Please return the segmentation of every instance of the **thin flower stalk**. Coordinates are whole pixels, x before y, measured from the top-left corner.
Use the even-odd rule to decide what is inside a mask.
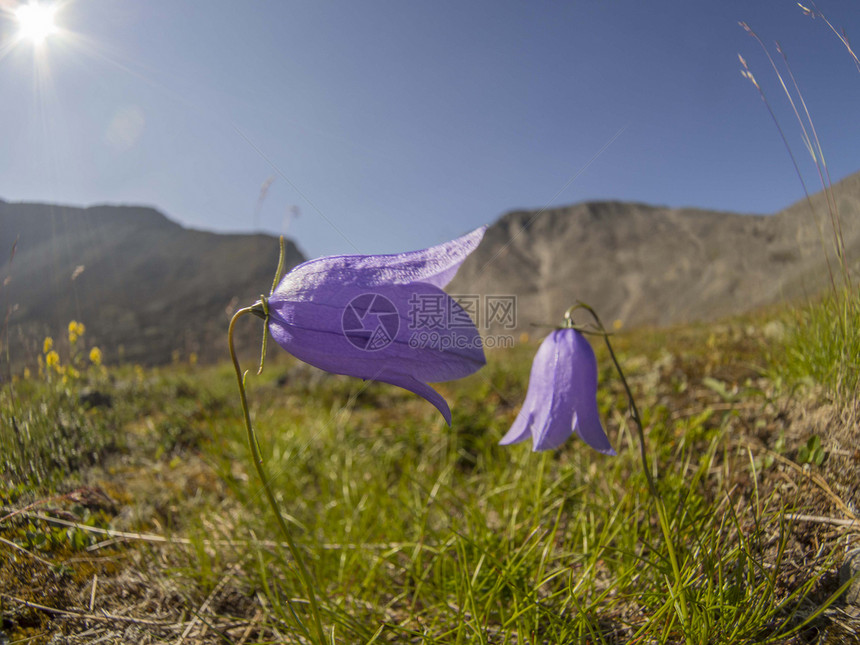
[[[251,420],[244,382],[247,371],[243,373],[240,367],[234,346],[233,337],[234,328],[238,319],[247,314],[255,313],[254,307],[247,307],[237,311],[232,318],[228,330],[228,338],[229,350],[236,374],[247,435],[248,443],[254,465],[263,486],[264,492],[277,520],[280,529],[286,541],[292,557],[296,564],[302,584],[305,588],[314,622],[316,633],[320,644],[324,643],[326,639],[322,624],[319,605],[315,594],[313,581],[302,556],[301,552],[293,538],[273,493],[264,465],[257,438]]]
[[[565,312],[565,318],[569,325],[573,327],[572,314],[577,309],[585,309],[594,319],[597,330],[596,334],[603,338],[613,364],[619,376],[627,396],[630,415],[636,428],[640,447],[640,455],[650,494],[653,498],[657,509],[658,519],[665,542],[674,578],[674,585],[670,590],[670,594],[677,603],[677,609],[683,626],[686,643],[692,643],[689,633],[690,615],[686,600],[686,594],[674,545],[674,541],[666,507],[652,474],[646,450],[643,424],[629,384],[614,351],[607,332],[595,310],[585,303],[579,303]],[[596,333],[586,330],[581,330],[586,333]]]

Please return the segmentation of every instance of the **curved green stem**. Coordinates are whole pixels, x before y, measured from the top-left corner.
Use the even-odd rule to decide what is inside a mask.
[[[650,494],[654,498],[657,509],[659,523],[666,543],[669,558],[675,580],[675,595],[678,599],[680,612],[685,631],[685,639],[688,643],[692,642],[688,628],[690,619],[676,552],[667,511],[662,497],[652,475],[646,450],[643,424],[629,384],[617,358],[609,339],[610,334],[606,331],[599,317],[593,308],[586,304],[580,302],[565,312],[565,321],[568,326],[573,327],[572,312],[579,308],[587,310],[594,320],[597,328],[597,334],[603,337],[611,359],[620,378],[626,394],[631,417],[637,429],[642,463]]]
[[[236,321],[243,315],[251,313],[258,314],[257,305],[238,310],[231,319],[228,331],[228,341],[230,354],[236,373],[241,403],[243,411],[249,446],[254,464],[269,503],[273,510],[292,556],[298,569],[300,577],[306,591],[314,621],[319,643],[322,645],[326,640],[312,580],[300,552],[290,532],[269,484],[269,479],[265,471],[257,438],[252,426],[244,383],[244,379],[234,347],[233,338],[233,333]]]

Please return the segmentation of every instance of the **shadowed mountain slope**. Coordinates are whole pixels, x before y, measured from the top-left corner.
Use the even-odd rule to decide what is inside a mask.
[[[51,205],[0,203],[0,313],[10,312],[8,334],[12,362],[31,360],[41,351],[41,341],[47,334],[61,340],[70,319],[85,323],[87,342],[102,347],[106,359],[156,364],[170,361],[175,352],[185,360],[193,351],[203,360],[225,359],[228,310],[253,303],[260,294],[269,292],[278,258],[277,239],[264,235],[222,235],[183,228],[155,210],[143,207],[99,206],[84,209]],[[287,268],[304,259],[291,241],[287,243]],[[259,330],[247,344],[259,345]]]

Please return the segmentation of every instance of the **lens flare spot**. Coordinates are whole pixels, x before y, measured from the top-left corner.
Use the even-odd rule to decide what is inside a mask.
[[[56,10],[53,6],[35,3],[20,6],[15,13],[19,24],[21,38],[29,40],[37,45],[43,43],[47,37],[56,32],[57,28],[54,21]]]

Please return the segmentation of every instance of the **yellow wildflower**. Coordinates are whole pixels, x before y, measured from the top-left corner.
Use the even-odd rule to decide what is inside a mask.
[[[68,328],[69,342],[73,344],[85,333],[85,326],[81,323],[73,320],[69,322]]]
[[[101,350],[97,347],[93,347],[89,353],[89,359],[92,364],[96,366],[100,366],[102,362],[102,354]]]
[[[50,350],[45,356],[45,360],[47,367],[55,367],[59,366],[59,362],[60,362],[58,353],[54,350]]]
[[[44,339],[43,348],[43,353],[48,354],[53,348],[53,338],[49,336]]]

